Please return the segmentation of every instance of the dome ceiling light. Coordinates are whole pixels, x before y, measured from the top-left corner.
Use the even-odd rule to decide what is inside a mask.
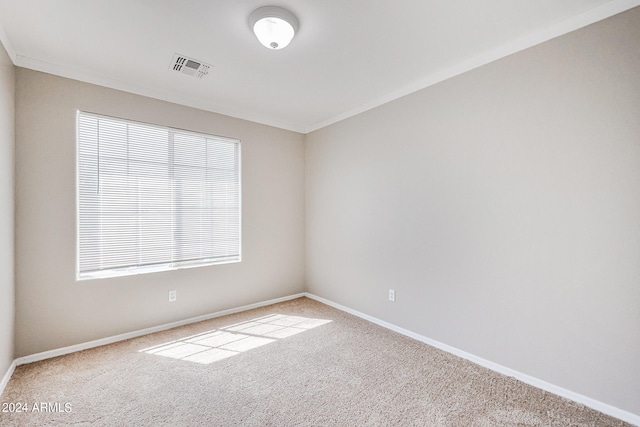
[[[272,50],[278,50],[287,46],[293,38],[299,27],[297,18],[289,11],[279,7],[273,6],[265,6],[254,10],[249,17],[249,23],[251,28],[262,45]]]

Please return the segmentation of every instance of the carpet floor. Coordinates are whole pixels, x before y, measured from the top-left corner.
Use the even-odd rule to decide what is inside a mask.
[[[0,412],[0,426],[514,426],[631,426],[626,423],[581,405],[528,385],[307,298],[290,301],[193,324],[108,345],[17,367],[2,396],[0,402],[10,412]]]

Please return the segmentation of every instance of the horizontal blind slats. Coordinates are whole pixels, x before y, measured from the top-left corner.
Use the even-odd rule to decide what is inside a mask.
[[[160,268],[234,261],[240,258],[240,175],[239,142],[237,141],[84,113],[78,113],[78,277],[95,277],[104,274],[134,273]]]

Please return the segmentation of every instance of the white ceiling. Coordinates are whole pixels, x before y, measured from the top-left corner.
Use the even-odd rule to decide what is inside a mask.
[[[639,5],[640,0],[278,0],[38,0],[0,0],[0,38],[16,65],[305,133],[353,115],[504,56]],[[299,18],[300,29],[290,46],[282,50],[270,51],[258,43],[248,26],[248,16],[255,8],[272,4],[286,7]],[[209,75],[199,80],[168,69],[175,52],[214,65]]]

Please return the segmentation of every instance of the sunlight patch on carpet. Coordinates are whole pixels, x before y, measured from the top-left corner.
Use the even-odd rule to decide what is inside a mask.
[[[209,331],[177,340],[140,350],[140,352],[203,364],[209,364],[269,344],[278,340],[287,338],[331,322],[331,320],[308,318],[304,317],[279,314],[273,314],[222,328]]]

